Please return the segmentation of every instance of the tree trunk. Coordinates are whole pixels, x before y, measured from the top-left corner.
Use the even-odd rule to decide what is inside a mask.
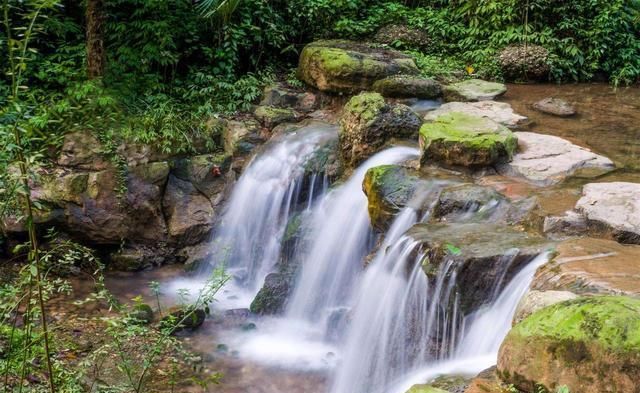
[[[86,15],[86,38],[87,60],[88,77],[92,79],[100,77],[103,75],[105,63],[104,38],[103,32],[105,17],[103,10],[103,0],[87,0]]]

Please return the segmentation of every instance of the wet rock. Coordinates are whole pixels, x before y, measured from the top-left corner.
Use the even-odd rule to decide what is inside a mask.
[[[136,244],[132,244],[120,249],[114,252],[109,255],[109,268],[120,271],[138,271],[145,270],[165,264],[173,260],[173,249],[167,247],[161,244],[156,244],[152,246],[147,246]]]
[[[251,120],[245,121],[228,121],[222,135],[225,153],[228,155],[233,156],[245,155],[253,151],[256,147],[265,142],[264,138],[260,137],[260,126],[258,122]]]
[[[573,144],[559,137],[528,132],[517,132],[519,150],[511,162],[500,165],[497,169],[503,175],[521,178],[531,183],[542,186],[546,186],[559,183],[570,177],[595,177],[614,170],[615,166],[612,161],[605,157],[594,153],[587,149]]]
[[[501,379],[525,391],[533,391],[540,387],[552,392],[559,386],[566,385],[571,392],[591,393],[610,392],[637,392],[637,382],[640,378],[640,300],[626,297],[605,297],[582,298],[556,304],[536,312],[514,327],[509,333],[500,349],[497,368]]]
[[[235,309],[226,310],[220,315],[216,316],[215,321],[216,324],[220,324],[223,328],[227,329],[243,327],[248,324],[251,316],[250,310],[245,308]]]
[[[640,244],[640,184],[636,183],[616,182],[608,183],[591,183],[583,186],[582,198],[576,203],[576,210],[582,214],[588,221],[590,225],[604,226],[611,231],[615,239],[621,243],[634,244]]]
[[[387,45],[394,47],[411,49],[424,50],[428,48],[431,42],[428,35],[422,30],[399,24],[390,24],[380,28],[373,38],[374,42]]]
[[[363,184],[363,190],[368,199],[368,210],[372,225],[381,231],[385,231],[389,226],[396,215],[411,202],[415,194],[416,200],[411,204],[419,211],[423,202],[416,199],[423,199],[417,194],[427,194],[434,182],[422,178],[419,172],[399,165],[383,165],[369,169],[366,173]]]
[[[520,301],[517,307],[513,322],[513,324],[517,324],[535,312],[539,310],[557,303],[577,298],[579,296],[569,291],[558,291],[552,290],[544,291],[530,290]]]
[[[640,297],[640,262],[640,246],[632,245],[623,245],[611,240],[590,238],[572,239],[561,243],[557,246],[556,253],[553,259],[543,266],[539,268],[532,283],[531,288],[535,290],[547,291],[551,290],[568,291],[578,294],[622,294]]]
[[[458,101],[465,102],[471,101],[471,102],[488,100],[492,100],[504,94],[507,90],[504,84],[493,82],[489,82],[477,79],[471,79],[445,86],[443,90],[445,100],[448,102]]]
[[[280,124],[290,122],[295,122],[301,119],[300,115],[292,109],[286,108],[280,108],[269,106],[257,106],[254,111],[254,115],[263,126],[269,129],[271,129]]]
[[[172,328],[172,333],[177,333],[185,329],[194,330],[202,326],[208,314],[208,309],[202,308],[182,307],[178,307],[170,310],[169,315],[163,318],[161,322],[163,326]]]
[[[383,97],[402,98],[433,99],[442,96],[442,89],[439,83],[435,80],[416,76],[397,75],[379,80],[374,83],[372,87],[373,91],[380,93]]]
[[[459,112],[471,115],[488,118],[503,125],[511,128],[516,126],[521,122],[528,118],[515,113],[510,104],[501,102],[491,101],[480,101],[478,102],[452,102],[444,104],[438,108],[426,114],[425,119],[426,121],[434,120],[441,115],[453,112]]]
[[[186,271],[190,271],[195,270],[198,266],[202,266],[214,258],[213,248],[211,244],[206,242],[191,246],[183,247],[175,252],[175,257],[177,262],[183,264]]]
[[[280,108],[290,108],[296,111],[306,113],[311,112],[319,108],[321,100],[319,96],[311,92],[305,91],[302,92],[287,88],[277,84],[265,87],[262,100],[260,103],[261,106],[275,107]]]
[[[231,165],[231,158],[225,154],[208,154],[189,157],[175,161],[172,166],[172,175],[181,180],[189,182],[201,193],[211,200],[212,205],[215,207],[219,205],[223,198],[227,184],[227,180],[226,174],[229,170]]]
[[[394,75],[403,74],[415,75],[419,72],[413,60],[408,56],[396,51],[382,49],[371,44],[339,40],[326,40],[324,41],[317,41],[307,45],[301,53],[298,71],[299,78],[308,84],[322,91],[337,93],[357,93],[364,90],[369,90],[375,81]]]
[[[499,61],[503,75],[507,81],[545,81],[549,79],[550,66],[549,63],[549,53],[544,47],[537,45],[529,44],[527,45],[521,45],[509,46],[503,49],[499,56]]]
[[[209,235],[212,229],[212,224],[214,216],[214,210],[209,198],[200,192],[192,183],[182,180],[175,176],[171,175],[168,181],[163,201],[163,206],[167,222],[169,237],[170,241],[175,244],[184,246],[196,244],[206,239]]]
[[[521,267],[549,248],[550,244],[547,240],[524,232],[513,227],[492,223],[432,223],[428,224],[417,224],[406,233],[420,243],[420,252],[424,252],[423,269],[430,279],[434,279],[444,263],[450,261],[458,273],[456,281],[458,290],[461,295],[460,304],[464,312],[470,312],[491,299],[493,294],[497,292],[495,286],[507,283]]]
[[[571,104],[564,100],[556,98],[545,98],[533,104],[534,109],[544,113],[561,117],[567,117],[572,116],[576,114],[575,108]]]
[[[354,167],[376,152],[390,139],[394,137],[403,138],[415,138],[422,123],[421,119],[407,106],[400,104],[387,104],[379,93],[362,93],[351,98],[344,108],[340,123],[340,147],[342,158],[347,166]]]
[[[437,163],[449,166],[456,166],[473,167],[486,166],[509,161],[514,153],[517,145],[517,137],[505,127],[487,118],[475,116],[460,112],[452,112],[440,116],[422,126],[420,130],[420,145],[422,152],[421,164]]]
[[[148,324],[152,322],[154,318],[154,314],[153,310],[149,305],[144,303],[136,304],[133,307],[133,308],[129,314],[129,317],[134,319],[144,324]]]
[[[507,387],[503,386],[496,373],[496,369],[495,366],[481,372],[476,377],[471,380],[466,388],[462,393],[504,393],[507,391]]]
[[[277,272],[271,273],[266,276],[264,284],[250,305],[251,312],[260,315],[273,315],[283,313],[292,288],[290,277],[286,274]]]
[[[58,160],[58,165],[62,166],[88,170],[105,170],[109,165],[109,161],[103,155],[104,151],[98,139],[89,132],[76,132],[65,135]]]

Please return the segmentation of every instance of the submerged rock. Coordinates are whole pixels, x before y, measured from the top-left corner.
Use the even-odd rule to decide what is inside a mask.
[[[490,101],[470,102],[466,103],[462,102],[452,102],[444,104],[438,108],[426,114],[425,119],[426,121],[434,120],[441,115],[453,112],[459,112],[471,115],[488,118],[503,125],[511,128],[516,126],[521,122],[528,118],[515,113],[510,104],[506,103],[488,100]]]
[[[376,81],[393,75],[404,74],[415,75],[419,72],[412,58],[397,51],[382,49],[371,44],[341,40],[325,40],[311,43],[306,46],[301,53],[298,71],[299,78],[308,84],[322,91],[337,93],[357,93],[364,90],[369,90]]]
[[[548,249],[550,245],[546,239],[535,236],[509,226],[487,223],[454,223],[417,224],[406,233],[420,243],[420,252],[424,252],[423,267],[428,277],[434,278],[445,262],[452,263],[456,273],[456,286],[460,294],[460,304],[464,312],[470,312],[483,304],[492,300],[492,294],[497,293],[496,287],[508,282],[523,265]]]
[[[442,95],[442,89],[439,83],[435,80],[416,76],[412,76],[398,75],[379,80],[374,83],[372,87],[373,91],[380,93],[383,97],[402,98],[408,98],[431,99],[437,98]]]
[[[509,46],[502,50],[499,56],[499,61],[503,75],[507,81],[543,81],[548,80],[550,71],[549,58],[549,52],[542,46],[532,44]]]
[[[535,391],[539,386],[551,392],[565,384],[571,392],[590,393],[613,392],[638,392],[637,383],[640,379],[640,300],[626,297],[589,297],[559,303],[536,312],[514,327],[507,336],[500,349],[498,361],[498,373],[503,380],[525,391]]]
[[[456,101],[460,101],[464,102],[471,101],[477,101],[492,100],[506,93],[507,89],[504,84],[476,79],[471,79],[445,86],[443,91],[445,100],[449,102]]]
[[[518,177],[536,185],[545,186],[559,183],[572,176],[579,177],[595,177],[614,170],[615,166],[612,161],[605,157],[594,153],[587,149],[573,144],[559,137],[528,132],[517,132],[519,150],[511,162],[503,164],[497,168],[502,175]]]
[[[516,150],[517,138],[510,130],[488,118],[475,116],[460,112],[453,112],[436,117],[430,122],[425,123],[420,130],[420,144],[422,152],[421,164],[432,162],[453,166],[475,167],[492,165],[509,161]]]
[[[576,114],[575,108],[571,104],[564,100],[556,98],[545,98],[533,104],[534,109],[544,113],[553,115],[561,117],[567,117],[572,116]]]
[[[596,225],[603,226],[610,230],[614,238],[622,243],[635,244],[640,244],[640,183],[612,182],[610,183],[591,183],[583,186],[582,198],[576,203],[576,210],[582,214],[588,221],[590,225]]]
[[[539,268],[531,285],[531,289],[546,291],[552,290],[567,291],[579,294],[622,294],[640,297],[640,246],[632,245],[622,245],[614,241],[586,237],[588,238],[573,239],[560,243],[557,247],[555,256],[550,262]]]
[[[340,146],[342,158],[347,166],[354,167],[376,152],[390,139],[394,137],[403,138],[415,138],[422,123],[421,118],[407,106],[400,104],[387,104],[379,93],[362,93],[351,98],[345,106],[340,123]]]

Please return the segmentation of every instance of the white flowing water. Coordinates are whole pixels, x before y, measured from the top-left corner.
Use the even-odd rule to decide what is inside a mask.
[[[363,163],[344,184],[332,191],[321,201],[313,212],[311,236],[313,242],[308,250],[302,250],[302,267],[287,312],[287,317],[317,323],[325,323],[337,308],[343,306],[357,275],[361,272],[364,258],[370,251],[373,239],[367,207],[367,199],[362,190],[362,184],[367,170],[375,166],[398,163],[418,156],[418,150],[410,147],[394,147],[378,153]]]
[[[261,286],[266,275],[272,271],[280,256],[282,236],[292,209],[298,205],[311,206],[311,201],[326,192],[327,183],[322,174],[305,179],[305,164],[319,148],[337,138],[337,127],[324,123],[315,122],[296,131],[273,138],[265,147],[249,164],[235,185],[218,226],[215,230],[213,244],[213,258],[209,267],[224,265],[227,271],[234,279],[225,288],[224,294],[230,294],[226,303],[223,295],[222,302],[229,307],[247,307]],[[302,186],[307,186],[309,192],[303,193]]]
[[[392,393],[404,393],[415,384],[426,383],[440,376],[449,374],[473,376],[483,370],[496,364],[498,352],[501,344],[511,327],[513,318],[519,302],[528,290],[537,269],[548,261],[549,253],[543,253],[531,261],[513,278],[496,299],[487,306],[466,317],[465,326],[469,326],[462,334],[461,341],[457,344],[457,348],[447,360],[426,365],[392,384],[394,389],[387,390]]]

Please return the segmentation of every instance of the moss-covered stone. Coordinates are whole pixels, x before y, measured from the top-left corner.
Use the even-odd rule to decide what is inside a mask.
[[[504,84],[476,79],[471,79],[446,86],[443,91],[445,100],[449,102],[457,101],[461,101],[465,102],[470,101],[475,101],[492,100],[497,97],[503,95],[507,90]]]
[[[296,121],[300,119],[300,116],[293,109],[285,108],[280,108],[269,106],[258,106],[254,111],[254,115],[260,122],[264,127],[271,129],[276,126],[283,123]]]
[[[378,80],[392,75],[403,74],[418,74],[418,69],[410,57],[399,52],[377,48],[369,44],[340,40],[325,40],[315,42],[306,46],[301,53],[298,74],[299,78],[319,90],[338,93],[355,93],[370,89],[373,83]]]
[[[526,391],[533,391],[537,385],[553,392],[558,386],[566,385],[570,391],[583,393],[610,392],[637,392],[640,379],[640,300],[622,296],[586,297],[559,303],[534,313],[513,328],[501,346],[498,363],[498,372],[502,379]]]
[[[383,165],[369,169],[365,176],[363,184],[363,191],[367,195],[369,215],[373,226],[380,230],[384,231],[389,225],[395,215],[408,204],[416,191],[422,186],[426,186],[429,182],[420,178],[419,173],[398,165]]]
[[[463,166],[467,167],[484,166],[507,162],[511,159],[517,148],[517,137],[507,128],[487,118],[470,115],[460,112],[452,112],[438,117],[431,122],[425,123],[420,130],[420,144],[422,152],[422,163],[434,162],[452,166]]]
[[[419,385],[414,385],[405,393],[450,393],[446,390],[444,390],[433,386],[428,384],[423,384]]]
[[[397,75],[379,80],[374,83],[372,89],[377,92],[386,97],[403,98],[409,98],[432,99],[436,98],[442,95],[442,89],[439,83],[435,80],[416,76]]]
[[[386,104],[381,94],[365,92],[352,97],[345,106],[340,122],[340,149],[343,160],[347,166],[355,166],[374,153],[392,137],[403,138],[415,138],[422,123],[421,118],[405,105],[399,104]]]
[[[55,206],[62,206],[68,202],[80,204],[82,200],[82,195],[87,189],[89,177],[88,173],[84,172],[72,172],[65,175],[59,176],[60,174],[49,176],[43,176],[41,188],[37,196],[37,200],[48,202]]]

